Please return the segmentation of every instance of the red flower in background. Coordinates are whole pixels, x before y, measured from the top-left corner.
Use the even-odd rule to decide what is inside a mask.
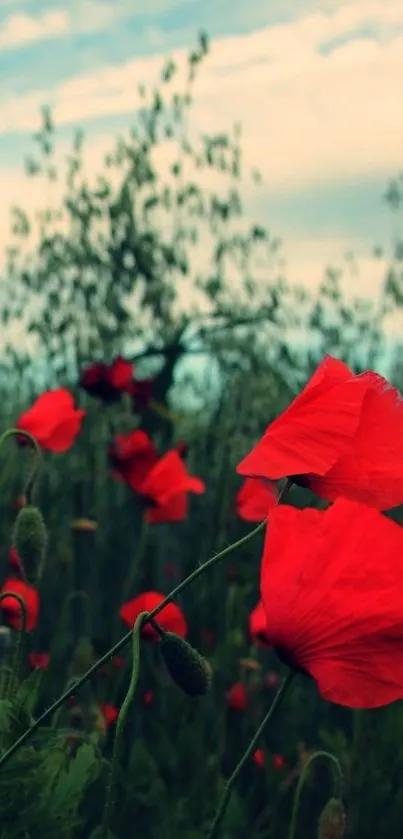
[[[137,413],[143,413],[149,406],[152,399],[154,384],[154,378],[148,378],[139,380],[133,377],[133,378],[127,390],[132,399],[133,410]]]
[[[245,711],[249,705],[248,697],[245,685],[241,682],[237,682],[227,691],[226,698],[227,706],[232,709],[241,711]]]
[[[132,629],[138,616],[142,611],[150,612],[165,599],[165,595],[159,593],[154,591],[148,591],[140,594],[131,600],[122,605],[119,614],[121,619]],[[157,621],[165,631],[173,632],[182,637],[186,637],[188,631],[187,622],[181,609],[177,604],[170,602],[161,611],[156,618]],[[146,624],[141,631],[142,637],[153,641],[158,640],[159,636],[151,624]]]
[[[149,706],[154,703],[155,699],[155,697],[154,693],[151,689],[147,689],[143,695],[142,699],[143,703],[147,706]]]
[[[50,660],[50,654],[47,652],[31,652],[28,656],[29,665],[33,669],[41,668],[45,669],[48,667]]]
[[[118,717],[119,713],[118,709],[114,706],[110,704],[106,703],[100,703],[99,708],[104,718],[107,728],[114,722],[115,722]]]
[[[257,646],[265,647],[270,646],[270,642],[268,639],[268,634],[266,613],[262,603],[260,601],[250,614],[249,619],[249,633],[253,643]]]
[[[261,572],[261,596],[267,618],[268,638],[284,659],[312,677],[323,697],[338,704],[354,708],[373,708],[383,706],[403,697],[403,577],[400,559],[403,554],[403,529],[376,510],[341,498],[325,511],[310,509],[300,510],[287,506],[275,507],[270,513],[264,548]]]
[[[237,494],[236,499],[236,510],[239,517],[245,521],[258,522],[262,521],[267,518],[269,509],[277,503],[277,494],[275,486],[267,483],[263,480],[254,478],[247,478]]]
[[[27,617],[27,631],[33,630],[37,624],[39,613],[39,596],[37,590],[22,580],[13,578],[9,578],[4,583],[0,590],[2,594],[8,592],[18,594],[24,601],[26,607]],[[4,611],[11,626],[15,629],[21,630],[23,624],[22,615],[22,610],[19,602],[15,597],[5,597],[0,602],[0,608]]]
[[[279,770],[285,767],[285,760],[283,756],[279,754],[275,754],[273,755],[272,756],[272,762],[275,769]]]
[[[119,356],[110,365],[100,362],[93,363],[85,368],[81,374],[79,384],[87,393],[98,398],[107,403],[112,403],[118,401],[122,393],[130,388],[133,375],[133,364]]]
[[[394,507],[403,501],[403,401],[401,395],[382,377],[370,371],[356,377],[346,364],[327,355],[302,391],[281,416],[269,425],[263,437],[236,469],[241,475],[276,480],[291,476],[297,484],[308,487],[324,499],[333,500],[341,496],[364,502],[381,510]]]
[[[187,496],[189,492],[200,494],[205,491],[205,484],[201,479],[191,476],[187,471],[186,466],[177,450],[170,450],[150,469],[141,485],[139,491],[149,505],[146,510],[146,519],[152,524],[166,522],[182,521],[186,516],[188,507],[188,500]]]
[[[114,439],[113,445],[109,447],[108,452],[109,462],[113,469],[113,473],[115,478],[125,481],[134,491],[138,492],[143,482],[151,469],[158,461],[158,453],[154,444],[145,431],[138,429],[125,434],[116,435]]]
[[[16,424],[16,428],[30,433],[37,441],[40,447],[57,453],[65,452],[71,447],[80,431],[83,418],[87,411],[74,408],[74,398],[68,390],[61,388],[60,389],[48,391],[39,396],[30,409],[21,415]],[[21,442],[25,443],[22,437]]]
[[[265,764],[265,754],[262,748],[257,748],[253,754],[253,760],[256,765],[260,768],[264,768]]]

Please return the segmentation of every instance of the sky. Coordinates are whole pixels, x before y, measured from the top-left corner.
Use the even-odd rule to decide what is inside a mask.
[[[131,125],[138,102],[136,91],[139,83],[154,84],[166,56],[181,59],[196,42],[198,30],[205,29],[211,38],[211,50],[195,86],[194,127],[201,131],[228,131],[236,121],[242,124],[245,167],[260,169],[263,179],[261,186],[244,185],[245,212],[282,239],[285,275],[291,280],[313,287],[321,280],[326,264],[342,264],[345,252],[355,252],[360,274],[347,280],[360,294],[377,295],[384,277],[385,262],[373,260],[373,247],[378,244],[391,248],[399,224],[382,199],[389,181],[403,169],[403,0],[252,0],[238,4],[228,0],[103,0],[0,0],[0,255],[9,241],[9,207],[16,202],[31,210],[44,200],[43,189],[24,176],[23,160],[32,150],[32,135],[40,126],[40,107],[46,103],[52,107],[62,149],[66,148],[75,128],[83,127],[91,150],[85,161],[92,173],[100,166],[104,152],[113,146],[115,134]]]

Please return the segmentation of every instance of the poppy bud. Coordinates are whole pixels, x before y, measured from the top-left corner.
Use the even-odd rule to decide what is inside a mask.
[[[21,561],[28,582],[32,584],[37,583],[42,574],[47,544],[47,531],[40,509],[31,505],[22,508],[17,515],[14,525],[12,541]]]
[[[212,674],[209,663],[186,641],[174,633],[165,632],[160,645],[161,653],[170,676],[180,689],[189,696],[203,696],[210,690]]]
[[[341,801],[335,798],[331,798],[325,806],[319,819],[318,834],[318,839],[343,839],[346,827],[346,819],[344,807]]]

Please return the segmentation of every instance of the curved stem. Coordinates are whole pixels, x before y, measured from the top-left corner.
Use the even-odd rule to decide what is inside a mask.
[[[24,430],[16,428],[12,428],[6,430],[0,437],[0,448],[7,439],[12,436],[23,437],[32,444],[36,457],[27,478],[23,493],[27,498],[27,502],[30,503],[31,497],[42,460],[42,451],[35,437],[28,432]]]
[[[20,658],[22,646],[22,640],[25,636],[27,625],[27,608],[24,600],[22,596],[12,591],[4,592],[0,593],[0,607],[3,600],[10,598],[17,600],[20,606],[22,615],[22,625],[19,630],[17,639],[14,650],[13,661],[10,670],[9,680],[5,689],[4,698],[9,698],[13,691],[18,674]]]
[[[337,785],[337,789],[335,793],[336,798],[340,798],[343,779],[343,776],[340,764],[337,758],[329,752],[322,750],[316,752],[310,756],[304,765],[299,778],[294,798],[290,825],[287,839],[295,839],[296,828],[298,812],[303,788],[306,779],[311,766],[314,761],[321,758],[328,760],[336,771],[335,786]]]
[[[217,812],[211,829],[208,835],[208,839],[216,839],[218,834],[229,803],[233,788],[244,766],[253,753],[262,734],[273,715],[283,698],[294,676],[294,672],[290,671],[284,679],[277,693],[269,710],[259,726],[247,749],[227,782],[226,787]]]
[[[111,819],[113,813],[114,797],[116,782],[116,776],[121,749],[124,728],[130,707],[134,697],[137,685],[139,672],[140,650],[140,630],[146,616],[147,612],[143,612],[138,615],[132,631],[132,670],[130,682],[127,694],[122,704],[117,721],[110,777],[104,811],[102,827],[103,829],[103,839],[108,839],[108,835]]]
[[[77,692],[82,686],[126,645],[132,636],[132,630],[130,630],[103,656],[89,668],[87,672],[81,677],[52,704],[14,743],[0,758],[0,769],[38,728],[51,717],[60,706],[70,697],[73,692]],[[181,593],[184,589],[217,563],[245,544],[264,529],[268,519],[265,519],[246,535],[216,554],[196,569],[172,590],[148,615],[144,620],[144,625],[158,615],[166,605],[173,601],[176,596]],[[287,479],[279,496],[278,503],[285,495],[293,482]]]

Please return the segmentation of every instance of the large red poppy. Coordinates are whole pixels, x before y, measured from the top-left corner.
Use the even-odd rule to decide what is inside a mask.
[[[138,491],[150,470],[157,462],[159,456],[156,447],[145,431],[138,429],[125,434],[118,434],[114,439],[113,443],[109,448],[108,453],[109,461],[112,467],[114,476],[119,479],[125,481],[134,491]]]
[[[403,529],[374,509],[346,499],[340,499],[324,511],[309,509],[299,510],[289,506],[274,507],[270,512],[261,569],[261,597],[266,614],[268,639],[284,659],[315,679],[322,697],[339,704],[357,708],[376,708],[403,697],[403,578],[401,560],[403,553]]]
[[[344,496],[370,505],[382,510],[391,508],[403,502],[403,398],[382,376],[370,371],[356,377],[344,362],[328,356],[322,362],[304,389],[283,414],[268,427],[263,437],[236,469],[242,475],[275,480],[291,476],[297,484],[309,487],[321,497],[331,500]]]
[[[256,522],[262,521],[267,517],[269,509],[277,503],[277,495],[275,485],[256,478],[246,478],[236,497],[236,508],[238,516],[245,521]]]
[[[108,365],[102,362],[96,362],[86,367],[82,372],[80,378],[80,385],[87,393],[98,398],[107,403],[117,402],[123,392],[130,390],[133,377],[133,364],[120,356],[117,356],[113,363]]]
[[[75,408],[72,394],[63,388],[48,391],[40,395],[29,410],[22,414],[16,424],[16,428],[29,432],[37,441],[40,447],[58,453],[64,452],[71,447],[80,431],[83,418],[87,411]]]
[[[0,602],[0,607],[6,615],[10,625],[14,628],[18,630],[22,628],[22,611],[20,603],[16,598],[12,596],[12,593],[18,594],[23,600],[25,604],[27,620],[26,630],[30,631],[34,629],[37,623],[39,614],[39,595],[37,590],[32,586],[22,580],[13,578],[10,578],[5,581],[0,590],[3,593],[10,592],[10,597],[5,597]]]
[[[190,475],[178,451],[174,449],[166,453],[150,470],[139,488],[139,492],[149,504],[146,509],[146,517],[150,523],[181,521],[186,517],[188,506],[188,492],[199,494],[205,492],[205,483],[200,479]]]
[[[121,619],[132,629],[138,616],[142,612],[150,612],[165,599],[165,595],[155,591],[148,591],[140,594],[131,600],[122,605],[119,614]],[[188,629],[186,620],[181,609],[176,603],[170,602],[161,610],[156,619],[163,629],[168,632],[173,632],[182,637],[186,637]],[[158,640],[158,634],[151,624],[146,624],[143,628],[141,633],[143,637],[149,640]]]

